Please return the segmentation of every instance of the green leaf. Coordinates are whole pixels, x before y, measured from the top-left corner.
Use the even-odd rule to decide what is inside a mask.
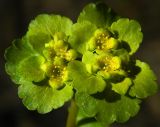
[[[65,35],[70,35],[72,24],[72,22],[69,18],[60,16],[61,15],[52,15],[43,14],[39,15],[30,23],[29,28],[27,34],[29,36],[34,35],[38,35],[44,33],[42,34],[46,35],[55,36],[53,35],[57,32],[61,32],[67,34]]]
[[[20,84],[21,80],[38,81],[42,80],[44,77],[44,72],[40,69],[40,65],[44,62],[44,58],[38,54],[33,50],[31,46],[26,39],[26,38],[21,39],[23,40],[15,40],[12,44],[7,50],[6,48],[5,55],[6,62],[5,66],[6,72],[10,75],[12,80],[17,84]]]
[[[112,90],[122,95],[125,95],[129,88],[132,84],[132,82],[130,78],[125,78],[122,82],[116,83],[112,83]]]
[[[136,62],[136,66],[140,68],[141,70],[136,76],[134,80],[133,79],[134,84],[131,88],[130,93],[131,96],[136,96],[138,98],[145,98],[152,95],[156,93],[158,89],[158,86],[156,82],[156,77],[152,70],[150,69],[149,65],[145,63],[138,60]]]
[[[98,61],[98,55],[93,53],[89,51],[85,52],[82,58],[82,62],[86,64],[86,68],[89,73],[94,73],[98,68],[97,59]]]
[[[139,23],[138,22],[134,20],[130,20],[126,18],[122,18],[112,24],[111,26],[111,30],[118,34],[118,39],[123,42],[123,41],[129,45],[130,49],[130,55],[131,55],[136,52],[139,47],[139,46],[142,41],[143,35],[141,31],[141,27]]]
[[[102,123],[97,122],[97,120],[95,118],[91,117],[87,117],[84,112],[80,109],[79,108],[77,115],[76,119],[77,117],[77,127],[104,127],[100,124]]]
[[[95,121],[88,121],[88,122],[83,124],[77,127],[103,127],[99,122]],[[107,127],[106,125],[105,127]]]
[[[37,34],[33,35],[27,35],[27,38],[29,42],[32,46],[34,50],[43,55],[43,51],[45,47],[45,44],[49,42],[51,40],[51,36],[50,35],[42,34],[44,33],[39,33],[36,35]]]
[[[127,64],[128,64],[129,60],[130,62],[130,57],[128,52],[126,51],[128,50],[122,49],[118,49],[116,50],[112,50],[112,54],[119,57],[121,59],[122,63]]]
[[[49,42],[50,40],[54,38],[54,36],[57,32],[61,32],[68,36],[71,32],[72,22],[69,18],[60,16],[61,15],[54,15],[40,14],[42,15],[38,15],[29,25],[28,32],[27,31],[27,36],[34,49],[35,49],[39,52],[43,52],[42,51],[44,47],[44,44]]]
[[[11,78],[16,84],[20,84],[19,89],[19,95],[23,100],[23,102],[29,110],[38,110],[38,112],[42,113],[46,113],[52,110],[60,107],[67,101],[72,98],[73,93],[72,88],[72,87],[68,85],[64,86],[65,84],[63,81],[62,85],[65,87],[57,88],[57,89],[50,86],[51,84],[51,80],[52,76],[48,78],[47,71],[47,65],[46,61],[50,61],[45,59],[43,53],[45,46],[45,44],[51,41],[52,40],[58,41],[58,39],[62,39],[62,41],[67,41],[65,40],[70,34],[72,25],[72,21],[65,17],[62,17],[58,15],[39,15],[37,18],[30,23],[29,29],[26,35],[23,39],[14,41],[12,45],[7,49],[5,53],[6,65],[6,69],[7,73],[11,76]],[[66,78],[65,76],[62,80]]]
[[[137,99],[131,99],[125,96],[121,96],[121,99],[116,101],[111,102],[107,102],[105,99],[99,100],[101,99],[97,99],[91,96],[86,93],[77,93],[76,96],[76,100],[79,108],[84,111],[86,116],[91,117],[95,117],[99,123],[100,122],[104,126],[114,123],[112,122],[125,122],[131,117],[135,116],[139,110],[139,105],[140,101]]]
[[[88,73],[86,69],[85,64],[81,63],[83,62],[77,61],[73,61],[68,64],[69,77],[72,77],[73,86],[77,91],[82,92],[86,92],[90,94],[91,94],[103,91],[106,85],[106,82],[102,79],[103,78],[99,76],[95,76]]]
[[[37,110],[38,112],[43,114],[46,113],[50,112],[52,109],[56,109],[64,105],[65,102],[71,99],[73,94],[72,87],[68,85],[67,85],[63,88],[59,90],[54,89],[46,84],[43,84],[43,86],[39,86],[32,83],[33,82],[24,81],[19,87],[18,91],[19,97],[23,99],[23,102],[26,107],[30,110]]]
[[[45,73],[42,71],[41,66],[45,61],[45,60],[42,56],[38,55],[34,55],[36,56],[27,57],[29,58],[24,58],[19,64],[18,69],[17,67],[17,72],[24,80],[33,81],[37,82],[40,81],[45,78]]]
[[[86,64],[95,64],[96,63],[98,58],[97,59],[98,55],[93,53],[89,51],[88,51],[84,53],[82,58],[82,62],[84,62]]]
[[[107,27],[111,25],[111,23],[117,19],[118,19],[118,18],[117,14],[116,16],[114,12],[103,3],[93,4],[95,3],[91,3],[87,5],[80,14],[78,18],[78,22],[81,22],[88,21],[94,24],[98,27]]]
[[[73,25],[72,31],[71,35],[69,39],[69,42],[73,48],[77,50],[79,52],[83,54],[87,49],[87,43],[89,40],[93,35],[93,34],[97,28],[95,25],[89,22],[80,22],[82,23],[77,23]]]

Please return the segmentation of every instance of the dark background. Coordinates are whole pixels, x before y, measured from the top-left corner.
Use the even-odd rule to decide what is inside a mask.
[[[57,110],[51,112],[42,116],[35,111],[29,111],[25,108],[20,100],[17,95],[17,89],[6,74],[4,68],[4,56],[3,58],[4,51],[11,43],[13,39],[18,38],[24,35],[27,30],[28,25],[31,19],[32,19],[39,14],[44,13],[53,13],[63,15],[69,17],[76,22],[75,18],[76,19],[83,6],[90,2],[94,0],[0,0],[0,127],[65,127],[65,123],[67,114],[66,106]],[[120,15],[126,17],[133,18],[139,21],[142,27],[142,30],[144,34],[143,44],[141,46],[136,56],[143,61],[148,62],[153,70],[154,70],[158,78],[158,82],[160,83],[160,19],[160,0],[105,0],[108,6],[112,8]],[[113,127],[160,127],[160,94],[157,94],[143,101],[139,114],[135,117],[131,119],[126,123],[122,124],[114,124]]]

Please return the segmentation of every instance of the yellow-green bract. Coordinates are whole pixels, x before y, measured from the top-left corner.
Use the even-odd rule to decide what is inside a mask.
[[[77,123],[88,118],[94,118],[93,123],[86,124],[86,126],[101,127],[111,124],[114,122],[125,122],[131,117],[135,116],[139,110],[141,99],[145,98],[154,94],[157,92],[156,78],[149,65],[133,58],[134,53],[137,51],[142,41],[143,36],[140,25],[137,21],[117,16],[112,10],[102,3],[97,4],[91,3],[84,8],[80,14],[76,23],[73,24],[70,19],[57,15],[48,15],[46,14],[37,16],[30,24],[26,35],[20,39],[15,40],[5,53],[6,65],[6,71],[10,76],[14,83],[18,85],[18,93],[24,104],[29,110],[38,110],[39,113],[46,113],[62,106],[73,97],[74,98],[79,110],[77,118]],[[77,125],[81,127],[82,125]]]

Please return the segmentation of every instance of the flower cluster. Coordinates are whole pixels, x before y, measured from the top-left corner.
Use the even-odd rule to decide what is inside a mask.
[[[80,119],[77,120],[78,122],[87,118],[94,118],[93,123],[90,125],[99,127],[111,124],[114,122],[125,122],[131,117],[135,116],[139,110],[141,99],[145,98],[154,94],[157,90],[156,78],[149,66],[145,63],[135,59],[133,56],[142,41],[143,36],[140,25],[137,21],[117,16],[112,10],[102,3],[95,4],[91,3],[85,7],[79,16],[77,22],[73,24],[70,19],[57,15],[49,15],[45,14],[37,16],[30,24],[26,35],[20,39],[15,40],[11,46],[5,51],[6,67],[7,72],[11,77],[11,79],[19,86],[18,93],[20,98],[22,98],[24,105],[30,110],[38,110],[39,113],[45,113],[49,112],[53,109],[59,108],[72,98],[74,98],[78,107]]]

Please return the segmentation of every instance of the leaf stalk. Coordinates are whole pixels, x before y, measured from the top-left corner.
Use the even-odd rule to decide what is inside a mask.
[[[76,120],[77,112],[77,108],[76,104],[74,100],[72,100],[71,103],[70,107],[68,109],[68,115],[66,125],[66,127],[76,127]]]

